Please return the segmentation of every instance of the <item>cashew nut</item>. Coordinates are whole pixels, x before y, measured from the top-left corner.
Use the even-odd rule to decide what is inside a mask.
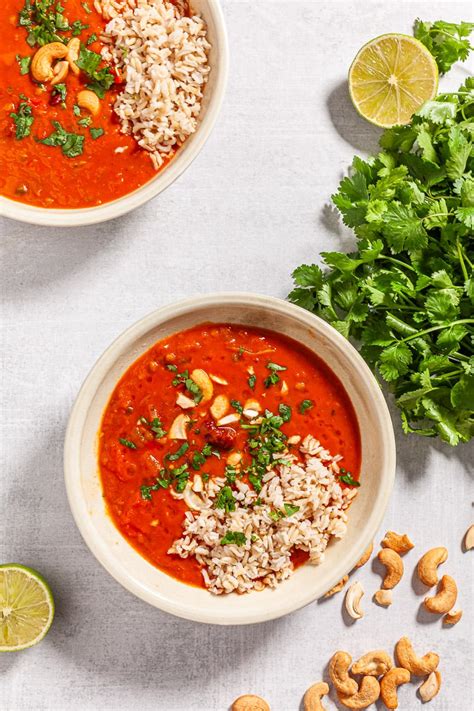
[[[422,701],[426,702],[430,701],[439,693],[441,686],[441,674],[437,671],[433,671],[418,689]]]
[[[185,393],[180,392],[177,395],[176,401],[176,405],[182,408],[183,409],[188,409],[196,407],[196,405],[195,401],[184,394]]]
[[[226,415],[229,409],[230,405],[229,398],[225,395],[221,394],[216,396],[210,408],[210,412],[215,420],[218,420]]]
[[[346,652],[342,651],[337,651],[330,660],[329,667],[329,675],[332,682],[338,693],[344,696],[351,696],[357,693],[358,689],[357,682],[349,676],[349,669],[353,658]]]
[[[250,398],[245,401],[244,406],[244,410],[255,410],[258,412],[260,412],[262,408],[260,402],[254,398]]]
[[[240,452],[232,452],[227,458],[227,464],[232,467],[236,467],[241,463],[242,457],[242,453]]]
[[[467,531],[464,537],[464,546],[465,552],[474,548],[474,525],[471,525]]]
[[[376,678],[372,676],[365,676],[362,679],[358,692],[355,694],[350,696],[338,695],[340,702],[345,706],[352,709],[364,709],[376,702],[380,695],[380,685]]]
[[[386,607],[390,606],[392,603],[392,590],[382,590],[380,589],[375,592],[373,597],[376,603],[381,606]]]
[[[346,575],[332,588],[324,595],[324,598],[327,598],[341,591],[349,580],[349,576],[347,575]]]
[[[221,418],[216,422],[217,426],[225,426],[227,425],[236,423],[240,421],[240,415],[236,413],[231,413]]]
[[[270,711],[270,707],[268,703],[262,698],[258,696],[254,695],[243,695],[234,701],[231,707],[232,711]]]
[[[280,391],[281,395],[285,396],[288,394],[289,390],[289,388],[287,383],[284,379],[282,382]]]
[[[38,50],[32,58],[30,70],[32,75],[35,80],[39,82],[46,82],[54,79],[53,65],[56,59],[64,59],[67,55],[67,48],[62,42],[54,42],[45,45]]]
[[[170,439],[187,440],[187,427],[190,421],[190,418],[187,414],[181,413],[174,420],[170,427],[168,435]]]
[[[61,83],[66,79],[69,69],[69,65],[67,61],[60,61],[55,64],[53,71],[54,77],[51,81],[51,85],[55,85]]]
[[[83,90],[78,93],[76,98],[76,102],[79,107],[88,111],[94,116],[98,115],[100,112],[100,102],[98,96],[93,91],[87,90]]]
[[[201,390],[202,394],[202,398],[201,403],[204,403],[210,401],[213,395],[213,384],[206,371],[202,369],[194,369],[190,375],[191,381],[192,379]]]
[[[66,57],[71,69],[74,74],[79,75],[80,70],[76,63],[79,57],[80,49],[80,39],[76,37],[71,38],[67,45],[67,53]]]
[[[439,663],[439,655],[433,652],[429,652],[422,657],[418,657],[415,653],[411,642],[408,637],[402,637],[397,643],[395,649],[399,665],[407,670],[412,674],[416,676],[425,676],[435,670]]]
[[[325,707],[321,704],[321,697],[329,693],[329,687],[327,683],[323,682],[318,682],[311,686],[306,692],[304,696],[304,711],[325,711]]]
[[[448,550],[444,547],[436,547],[426,552],[419,561],[417,567],[418,575],[422,583],[429,587],[432,587],[438,583],[437,567],[448,559]]]
[[[345,607],[347,612],[351,618],[356,619],[362,618],[364,614],[360,606],[361,599],[364,594],[362,586],[359,582],[355,582],[348,588],[345,599]]]
[[[229,384],[228,381],[223,378],[222,377],[211,374],[209,374],[210,379],[217,384],[223,385],[226,386]]]
[[[362,556],[359,560],[354,567],[354,569],[360,568],[361,567],[367,563],[371,556],[373,551],[373,542],[372,542],[365,551]]]
[[[393,662],[389,654],[383,650],[375,650],[365,654],[352,665],[352,673],[378,677],[384,674],[394,667]]]
[[[444,617],[443,620],[444,624],[453,626],[454,625],[458,623],[462,617],[463,613],[464,612],[461,609],[457,610],[452,610],[447,613]]]
[[[381,543],[382,547],[389,548],[393,550],[397,553],[401,555],[407,552],[412,549],[414,545],[409,538],[407,534],[398,534],[392,531],[387,531],[385,536]]]
[[[399,667],[394,667],[387,672],[380,681],[380,695],[383,702],[388,709],[398,709],[397,687],[410,681],[410,672],[406,669]]]
[[[383,548],[378,554],[379,561],[386,567],[386,572],[385,577],[382,583],[382,589],[393,589],[400,581],[403,575],[404,569],[403,562],[399,554],[390,548]]]
[[[424,598],[424,607],[429,611],[436,614],[441,614],[448,613],[453,607],[457,598],[457,587],[456,583],[452,577],[448,575],[444,575],[441,579],[438,587],[438,591],[434,596]]]

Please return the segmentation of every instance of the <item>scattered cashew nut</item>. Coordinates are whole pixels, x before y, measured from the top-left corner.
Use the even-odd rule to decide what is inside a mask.
[[[215,420],[218,420],[226,415],[230,407],[230,403],[228,398],[225,394],[221,394],[216,396],[210,408],[210,412]]]
[[[32,58],[30,70],[33,77],[36,81],[41,82],[51,81],[55,77],[53,67],[55,60],[60,59],[64,59],[67,55],[67,48],[62,42],[54,42],[45,45],[39,49]]]
[[[80,49],[80,38],[74,37],[70,39],[67,45],[67,53],[66,57],[72,72],[79,76],[80,70],[76,63],[79,57]]]
[[[411,677],[410,672],[406,669],[399,667],[394,667],[387,672],[380,681],[380,695],[383,702],[388,709],[398,709],[397,687],[401,685],[409,682]]]
[[[387,532],[384,538],[381,542],[382,547],[389,548],[393,550],[397,553],[401,555],[411,550],[414,546],[407,534],[402,535],[392,531],[387,531]]]
[[[471,525],[467,531],[466,532],[464,538],[464,548],[466,552],[474,548],[474,525]]]
[[[361,657],[352,665],[352,674],[358,674],[378,677],[388,672],[394,665],[390,656],[385,650],[374,650],[367,653]]]
[[[254,695],[243,695],[236,699],[233,703],[231,707],[232,711],[270,711],[270,707],[268,703],[262,698],[258,696]]]
[[[418,657],[415,653],[411,642],[408,637],[402,637],[397,643],[395,649],[399,665],[407,670],[412,674],[416,676],[426,676],[435,670],[439,663],[439,655],[433,652],[429,652],[422,657]]]
[[[444,547],[436,547],[426,552],[419,561],[417,567],[418,575],[422,583],[429,587],[435,586],[438,582],[437,567],[448,559],[448,550]]]
[[[190,421],[190,417],[186,414],[182,413],[175,418],[170,427],[168,435],[170,439],[185,440],[187,439],[187,427]]]
[[[204,403],[210,401],[213,395],[213,384],[209,376],[205,370],[201,369],[196,369],[191,372],[190,377],[196,384],[201,389],[202,395],[201,403]]]
[[[88,111],[94,116],[98,115],[100,112],[100,102],[98,96],[92,91],[86,89],[79,92],[76,98],[76,102],[79,107]]]
[[[345,607],[347,612],[351,618],[356,619],[363,618],[364,614],[360,606],[361,599],[364,594],[362,586],[359,582],[355,582],[348,588],[345,599]]]
[[[325,711],[325,707],[321,704],[321,697],[327,695],[329,692],[329,687],[327,683],[323,682],[318,682],[311,686],[306,692],[304,696],[304,711]]]
[[[332,588],[328,591],[326,593],[323,598],[327,598],[341,591],[349,580],[349,576],[347,575],[346,575]]]
[[[340,702],[348,708],[355,709],[364,709],[376,702],[380,695],[380,685],[376,678],[372,676],[363,676],[358,692],[355,694],[350,696],[338,695]]]
[[[365,551],[354,567],[354,569],[357,569],[361,567],[367,563],[371,556],[373,551],[373,542],[372,542]]]
[[[60,61],[55,64],[53,71],[54,77],[51,81],[51,85],[53,86],[60,83],[64,82],[67,76],[69,69],[69,65],[67,61]]]
[[[459,622],[464,612],[460,609],[458,610],[451,610],[444,616],[443,620],[444,624],[448,625],[453,626]]]
[[[187,396],[183,392],[178,392],[176,400],[176,405],[184,409],[190,409],[196,407],[195,401]]]
[[[450,575],[444,575],[441,579],[438,587],[438,591],[434,596],[424,598],[424,607],[429,611],[436,614],[443,614],[447,613],[452,609],[456,602],[457,596],[457,586],[455,581]]]
[[[229,384],[228,381],[223,378],[222,377],[211,374],[209,374],[210,379],[217,384],[223,385],[225,386]]]
[[[433,671],[418,689],[422,701],[426,702],[430,701],[439,693],[441,686],[441,674],[437,671]]]
[[[386,568],[386,573],[382,585],[382,589],[393,589],[400,581],[403,575],[404,569],[403,562],[399,554],[390,548],[384,548],[379,552],[377,556],[379,560]]]
[[[346,652],[342,651],[337,651],[330,660],[329,667],[329,675],[332,682],[338,693],[344,696],[352,696],[358,692],[358,685],[356,681],[349,676],[349,669],[353,658]]]
[[[384,590],[380,589],[375,592],[373,597],[376,603],[381,606],[386,607],[390,606],[393,602],[392,595],[392,590]]]
[[[242,453],[240,452],[232,452],[227,458],[227,464],[230,466],[235,467],[239,465],[241,463],[242,459]]]

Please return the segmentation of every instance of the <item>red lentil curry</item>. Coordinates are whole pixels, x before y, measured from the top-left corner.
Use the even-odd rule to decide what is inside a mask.
[[[199,565],[194,558],[183,559],[167,552],[174,540],[180,537],[186,508],[184,501],[175,499],[172,494],[183,491],[190,477],[199,473],[203,479],[225,475],[231,488],[234,476],[242,477],[258,491],[272,448],[294,435],[313,434],[330,453],[342,455],[340,475],[342,484],[356,485],[360,466],[360,440],[357,420],[347,393],[330,369],[309,350],[290,339],[270,331],[225,324],[205,324],[173,335],[157,343],[129,368],[118,383],[105,410],[99,436],[99,465],[105,501],[115,525],[132,546],[152,564],[181,581],[204,587]],[[259,407],[263,423],[270,423],[275,436],[271,446],[254,430],[245,429],[245,411]],[[305,561],[307,554],[297,549],[292,559],[295,566]],[[242,458],[238,466],[229,467],[230,456],[238,452]]]

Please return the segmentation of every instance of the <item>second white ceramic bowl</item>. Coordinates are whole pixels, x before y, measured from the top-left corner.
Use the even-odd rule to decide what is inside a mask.
[[[387,505],[395,475],[395,443],[390,416],[379,386],[364,361],[346,339],[325,322],[303,309],[271,297],[242,293],[232,293],[199,297],[159,309],[132,326],[112,344],[95,365],[79,393],[70,418],[65,441],[65,474],[68,497],[75,521],[87,544],[98,560],[125,588],[156,607],[182,617],[202,622],[227,625],[254,623],[280,617],[317,599],[352,569],[377,532]],[[345,538],[329,546],[323,563],[318,566],[304,565],[276,589],[242,595],[215,596],[205,590],[186,585],[158,570],[138,554],[118,532],[105,510],[97,464],[97,437],[103,412],[117,382],[127,368],[156,342],[171,334],[205,322],[229,322],[269,329],[286,335],[307,346],[328,364],[344,386],[353,404],[360,428],[362,450],[361,485],[358,495],[349,510],[348,530]]]

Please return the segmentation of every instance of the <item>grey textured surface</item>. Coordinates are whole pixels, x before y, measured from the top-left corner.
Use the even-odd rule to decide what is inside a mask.
[[[0,560],[15,560],[39,568],[52,584],[57,602],[56,622],[46,640],[34,650],[0,657],[0,706],[3,711],[109,710],[135,708],[145,711],[225,711],[236,696],[249,691],[266,696],[274,711],[297,711],[306,688],[321,677],[329,656],[337,649],[347,649],[354,656],[379,646],[390,649],[401,634],[408,634],[422,653],[432,648],[440,653],[444,690],[429,706],[435,711],[472,708],[472,555],[461,552],[461,539],[472,518],[472,447],[451,448],[402,436],[395,416],[399,461],[396,485],[383,527],[409,532],[417,546],[405,559],[406,572],[389,611],[375,606],[370,599],[381,579],[369,564],[354,577],[365,584],[365,618],[348,627],[341,616],[341,596],[306,608],[286,618],[259,626],[223,629],[181,621],[151,608],[122,589],[92,557],[75,527],[67,505],[62,472],[62,444],[69,411],[82,380],[99,354],[126,326],[154,308],[184,296],[218,290],[252,290],[284,297],[290,288],[290,270],[302,261],[314,260],[320,250],[350,245],[350,238],[326,203],[354,153],[375,147],[378,131],[359,119],[346,99],[345,74],[353,55],[367,39],[387,31],[409,32],[413,18],[473,19],[471,2],[365,2],[224,1],[232,52],[231,75],[224,109],[213,135],[197,160],[173,187],[142,209],[110,224],[70,231],[31,227],[1,220],[1,409]],[[412,587],[412,571],[420,553],[439,543],[447,546],[451,554],[443,569],[458,579],[464,618],[455,629],[442,629],[440,621],[418,612],[421,598]],[[421,709],[414,685],[400,690],[400,709]],[[452,88],[469,71],[464,65],[442,82]]]

